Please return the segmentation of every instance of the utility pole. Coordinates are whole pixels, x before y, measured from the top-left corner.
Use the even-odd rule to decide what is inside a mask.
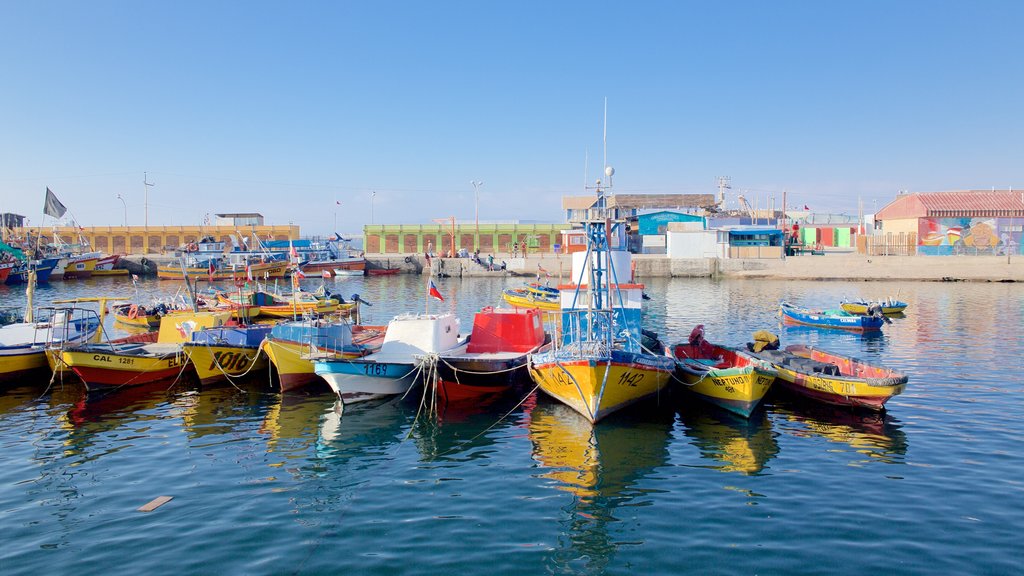
[[[718,197],[718,202],[720,210],[723,211],[725,210],[725,205],[726,201],[725,194],[725,190],[731,189],[730,181],[730,177],[726,176],[722,176],[718,178],[718,188],[719,192]]]
[[[473,180],[469,183],[474,186],[475,202],[475,231],[474,250],[480,249],[479,248],[479,187],[483,185],[482,181]]]
[[[155,185],[154,183],[149,183],[147,174],[148,173],[144,172],[144,188],[145,208],[144,225],[148,230],[148,192],[149,188]]]

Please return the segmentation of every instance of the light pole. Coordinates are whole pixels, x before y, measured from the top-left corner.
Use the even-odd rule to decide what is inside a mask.
[[[469,183],[474,186],[475,202],[475,243],[474,250],[479,249],[479,187],[483,185],[482,181],[473,180]]]
[[[375,224],[374,223],[374,200],[376,195],[376,191],[372,191],[371,194],[371,225]]]
[[[149,183],[147,174],[148,173],[144,172],[144,179],[145,203],[145,210],[144,225],[148,230],[148,189],[156,184],[152,183]]]
[[[127,228],[127,210],[125,201],[121,195],[117,193],[117,198],[121,201],[124,207],[124,221],[123,225]]]

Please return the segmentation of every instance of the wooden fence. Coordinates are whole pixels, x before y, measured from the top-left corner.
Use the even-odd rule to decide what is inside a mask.
[[[917,234],[912,232],[901,232],[867,236],[857,236],[857,253],[873,256],[883,256],[887,255],[902,256],[911,256],[917,254]]]

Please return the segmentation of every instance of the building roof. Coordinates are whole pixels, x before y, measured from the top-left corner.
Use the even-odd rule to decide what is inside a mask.
[[[224,214],[215,214],[216,217],[225,218],[241,218],[256,217],[263,218],[262,214],[258,213],[226,213]]]
[[[901,195],[880,210],[875,216],[876,220],[887,220],[932,217],[946,218],[973,217],[1024,217],[1024,191],[998,190],[993,191],[983,190],[966,190],[960,191],[916,193]]]
[[[606,204],[608,208],[631,209],[672,209],[701,208],[714,205],[715,201],[714,195],[710,194],[614,194],[606,196]],[[567,210],[592,209],[597,201],[597,195],[589,195],[585,196],[562,196],[562,208]]]

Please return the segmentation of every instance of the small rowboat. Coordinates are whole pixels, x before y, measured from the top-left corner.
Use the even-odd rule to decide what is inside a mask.
[[[366,269],[366,273],[371,276],[394,275],[398,274],[402,270],[399,268],[375,268],[371,269]]]
[[[780,313],[786,323],[862,332],[867,331],[880,330],[883,324],[889,320],[882,316],[855,315],[841,310],[812,310],[798,307],[783,301],[780,305]]]
[[[518,289],[512,288],[503,290],[502,297],[508,304],[518,308],[531,308],[543,310],[554,311],[560,310],[560,303],[557,295],[551,296],[534,291],[527,288]]]
[[[359,270],[351,269],[346,269],[334,268],[333,272],[335,276],[365,276],[364,270],[360,269]]]
[[[888,400],[904,390],[908,381],[908,376],[891,369],[869,364],[861,360],[803,345],[792,345],[783,350],[764,350],[754,354],[759,358],[771,362],[778,371],[778,379],[786,388],[796,393],[827,404],[863,408],[881,412]]]
[[[877,306],[883,315],[901,314],[907,308],[908,304],[902,301],[891,299],[878,302],[861,300],[851,301],[843,301],[840,308],[849,313],[859,315],[869,315],[869,310]]]
[[[747,419],[764,397],[778,374],[770,362],[756,357],[745,351],[713,344],[703,339],[703,325],[694,328],[688,342],[677,344],[671,348],[671,354],[676,360],[675,378],[683,383],[688,390],[710,402]]]

